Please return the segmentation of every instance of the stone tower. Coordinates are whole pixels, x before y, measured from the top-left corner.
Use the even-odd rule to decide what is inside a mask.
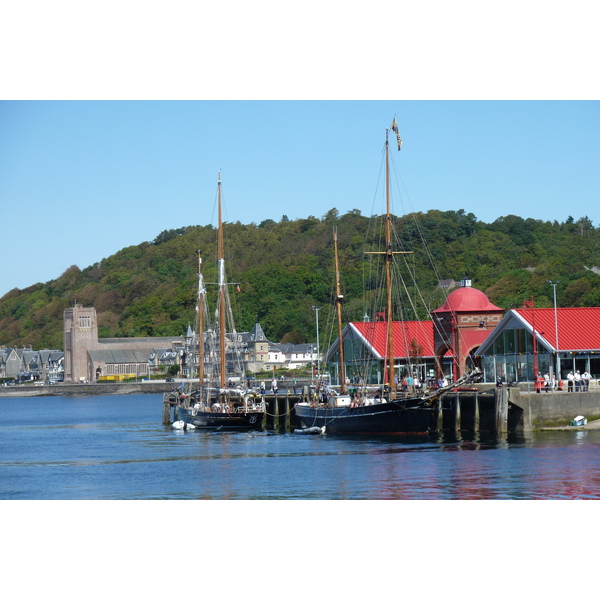
[[[72,308],[65,309],[64,314],[64,381],[74,383],[89,379],[88,368],[88,351],[97,348],[98,340],[98,331],[96,313],[95,308],[85,308],[76,303]]]

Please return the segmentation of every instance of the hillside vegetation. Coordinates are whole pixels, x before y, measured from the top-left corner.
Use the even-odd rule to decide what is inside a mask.
[[[202,253],[204,278],[210,295],[214,293],[216,280],[216,229],[211,226],[192,226],[160,233],[154,241],[131,246],[87,268],[70,267],[58,279],[11,291],[0,299],[0,345],[62,348],[63,309],[76,303],[97,308],[100,337],[162,336],[183,335],[193,321],[197,282],[197,252]],[[486,225],[469,212],[431,210],[394,219],[399,245],[407,247],[422,234],[428,247],[414,250],[411,260],[415,276],[431,309],[439,308],[445,297],[436,286],[441,279],[472,278],[473,286],[484,291],[493,303],[505,309],[519,306],[534,295],[536,307],[553,306],[553,289],[548,280],[557,281],[558,306],[600,306],[600,276],[593,268],[600,264],[600,230],[586,217],[561,223],[507,216]],[[337,228],[342,285],[345,298],[345,320],[361,320],[376,281],[365,268],[365,242],[372,234],[381,235],[381,223],[352,210],[341,217],[334,208],[320,218],[268,220],[258,224],[226,223],[224,227],[228,280],[239,284],[240,292],[230,290],[239,331],[249,331],[257,320],[270,340],[298,343],[315,340],[315,306],[321,307],[321,327],[325,330],[330,319],[334,285],[333,264],[333,227]],[[417,317],[428,318],[425,309]]]

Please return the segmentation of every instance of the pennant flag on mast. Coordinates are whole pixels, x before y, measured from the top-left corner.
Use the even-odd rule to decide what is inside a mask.
[[[391,127],[391,129],[395,134],[396,132],[397,139],[398,151],[400,151],[401,150],[402,142],[399,132],[395,116],[394,117]]]

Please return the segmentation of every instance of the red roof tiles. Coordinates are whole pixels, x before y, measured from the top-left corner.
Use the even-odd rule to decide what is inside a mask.
[[[433,325],[432,321],[393,321],[394,353],[395,358],[412,356],[429,357],[434,357],[434,346]],[[387,354],[387,323],[383,320],[373,322],[355,322],[349,323],[380,358]]]
[[[558,347],[559,351],[580,350],[600,350],[600,307],[581,307],[579,308],[557,308],[558,332]],[[527,309],[513,309],[518,315],[535,329],[536,333],[544,338],[551,347],[555,349],[556,341],[555,315],[554,308],[529,308]]]

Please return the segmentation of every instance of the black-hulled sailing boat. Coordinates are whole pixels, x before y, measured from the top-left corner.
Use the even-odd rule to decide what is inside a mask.
[[[198,258],[198,294],[194,332],[186,353],[191,366],[197,363],[198,385],[191,372],[189,383],[165,395],[164,402],[177,407],[178,420],[172,424],[175,428],[243,431],[262,428],[265,411],[264,401],[256,394],[246,388],[242,358],[232,314],[225,272],[221,199],[221,181],[219,173],[218,182],[218,305],[216,312],[216,327],[205,332],[205,326],[208,322],[208,314],[205,288],[202,274],[200,252]]]
[[[346,389],[343,343],[341,332],[341,310],[342,298],[339,281],[339,269],[337,257],[337,237],[334,232],[334,246],[336,285],[336,309],[337,309],[340,381],[340,395],[326,403],[304,402],[295,405],[295,412],[306,429],[320,428],[328,434],[361,434],[368,435],[389,434],[418,435],[436,433],[438,425],[440,395],[463,383],[458,381],[452,386],[428,395],[407,395],[396,388],[394,368],[394,352],[392,290],[392,277],[391,273],[394,254],[401,254],[392,250],[390,194],[388,129],[386,131],[385,151],[386,171],[386,199],[385,248],[383,252],[375,253],[383,255],[385,270],[386,306],[385,316],[387,323],[387,357],[385,365],[385,384],[379,394],[371,398],[364,397],[358,401],[356,397],[347,398]],[[401,142],[396,123],[395,117],[391,129],[396,133],[400,150]]]

